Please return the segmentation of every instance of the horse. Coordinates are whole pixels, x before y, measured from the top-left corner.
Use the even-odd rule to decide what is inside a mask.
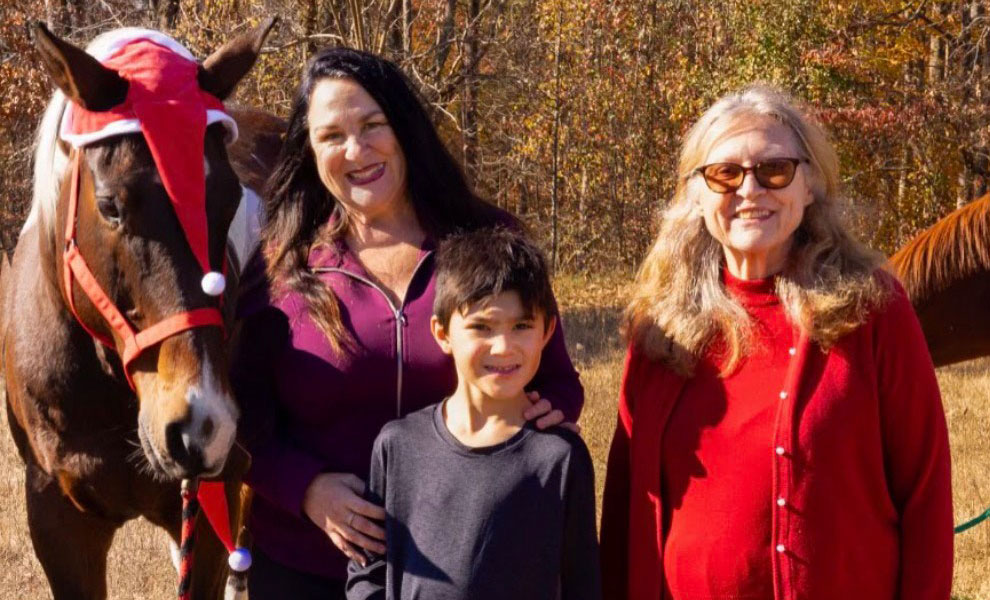
[[[889,267],[903,284],[919,318],[934,364],[941,366],[990,355],[990,193],[951,213],[920,233],[889,258]]]
[[[69,102],[96,114],[115,109],[128,94],[128,81],[81,49],[61,39],[39,24],[33,26],[34,45],[57,88],[38,129],[32,206],[9,264],[4,259],[0,284],[0,345],[11,433],[25,467],[27,519],[33,546],[55,599],[105,599],[107,554],[116,530],[139,515],[166,531],[173,544],[173,561],[179,545],[181,517],[180,478],[216,478],[238,483],[249,462],[245,452],[233,443],[238,415],[227,376],[227,353],[231,338],[238,270],[257,243],[259,197],[241,187],[240,181],[263,182],[279,146],[280,122],[249,111],[242,115],[239,141],[227,150],[223,123],[208,124],[203,142],[206,248],[209,264],[226,263],[226,289],[208,289],[197,251],[165,186],[163,169],[142,133],[125,133],[71,148],[58,133]],[[194,84],[219,104],[253,65],[275,20],[271,19],[250,31],[234,38],[194,68]],[[223,593],[227,553],[202,516],[196,522],[196,553],[191,579],[193,598],[217,598]],[[68,257],[82,256],[92,279],[87,285]],[[239,484],[225,490],[232,515],[237,513]],[[120,328],[137,332],[137,353]],[[104,292],[103,301],[89,294],[94,284]],[[256,235],[232,243],[234,231]],[[175,315],[187,317],[188,323],[176,325]],[[116,311],[115,321],[104,317],[107,310]]]

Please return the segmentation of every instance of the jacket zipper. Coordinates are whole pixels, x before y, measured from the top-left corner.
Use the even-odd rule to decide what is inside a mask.
[[[388,293],[370,279],[338,267],[316,267],[311,270],[316,273],[323,273],[334,272],[346,275],[367,285],[381,293],[392,312],[395,320],[397,381],[396,396],[396,418],[401,418],[401,406],[403,375],[403,328],[408,321],[402,311],[405,306],[405,297],[397,308]],[[411,285],[423,263],[433,252],[428,250],[420,259],[416,265],[409,281]]]

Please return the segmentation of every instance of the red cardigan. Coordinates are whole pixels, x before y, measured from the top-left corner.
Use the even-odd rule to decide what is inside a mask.
[[[916,317],[900,286],[887,306],[825,353],[803,336],[795,348],[796,354],[781,389],[773,439],[767,440],[768,460],[773,460],[773,497],[786,499],[773,513],[771,553],[775,600],[819,599],[868,600],[946,600],[950,596],[953,553],[949,451],[947,430],[935,373]],[[605,599],[660,600],[663,590],[661,464],[662,433],[685,380],[631,347],[627,356],[620,397],[618,422],[608,460],[601,528],[601,550]]]

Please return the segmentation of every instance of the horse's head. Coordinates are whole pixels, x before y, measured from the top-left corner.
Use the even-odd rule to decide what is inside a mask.
[[[75,217],[69,214],[73,169],[67,169],[60,186],[60,199],[53,219],[57,241],[71,219],[75,222],[74,243],[65,242],[67,253],[58,270],[63,294],[84,327],[110,345],[124,361],[124,375],[131,383],[139,400],[138,434],[149,463],[159,472],[174,478],[216,474],[222,468],[234,439],[237,411],[228,381],[223,329],[215,324],[182,329],[139,351],[129,363],[127,327],[155,339],[155,326],[177,315],[203,313],[219,316],[220,301],[204,280],[204,271],[223,270],[227,233],[241,196],[241,187],[226,154],[225,138],[229,133],[222,121],[207,124],[202,145],[191,139],[167,152],[161,149],[162,139],[149,135],[143,114],[136,108],[143,130],[73,143],[74,149],[62,148],[78,159],[78,188]],[[67,99],[99,120],[130,100],[129,87],[137,84],[38,25],[34,39],[45,67]],[[223,100],[254,63],[271,21],[233,40],[196,67],[192,87]],[[71,246],[75,246],[98,285],[126,323],[123,335],[99,300],[90,293],[84,277],[65,276]],[[175,190],[181,186],[199,188],[200,167],[205,181],[205,204],[198,191],[198,231],[193,233],[179,208]],[[177,178],[176,171],[162,162],[175,158],[189,162],[189,152],[199,154],[189,179]],[[159,118],[157,136],[170,125],[168,108]],[[190,130],[176,121],[175,136]],[[112,369],[117,369],[116,361],[103,361]]]

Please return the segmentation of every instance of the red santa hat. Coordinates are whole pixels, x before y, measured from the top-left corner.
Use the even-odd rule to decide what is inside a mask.
[[[205,198],[204,138],[207,125],[220,121],[226,127],[228,144],[237,138],[237,125],[218,98],[200,89],[197,80],[198,65],[191,53],[175,40],[159,32],[128,27],[106,35],[86,50],[105,66],[116,72],[130,84],[124,102],[106,111],[94,112],[70,102],[61,123],[60,137],[76,148],[113,136],[139,132],[143,134],[189,244],[204,273],[202,284],[205,293],[218,296],[223,290],[223,276],[211,270]]]

